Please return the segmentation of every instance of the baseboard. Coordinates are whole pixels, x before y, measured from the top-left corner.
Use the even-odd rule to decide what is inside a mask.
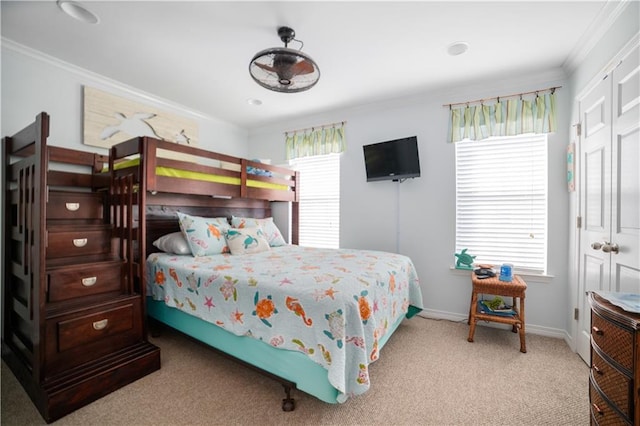
[[[567,332],[565,330],[553,328],[526,323],[526,333],[528,333],[562,339],[569,343],[570,339]],[[418,314],[419,315],[425,318],[443,320],[447,320],[455,322],[462,322],[466,323],[469,315],[429,309],[425,309]],[[485,326],[506,329],[510,329],[512,326],[489,322],[479,321],[477,326]]]

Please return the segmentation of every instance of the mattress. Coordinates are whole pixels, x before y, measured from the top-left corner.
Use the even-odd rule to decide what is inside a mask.
[[[370,387],[368,366],[379,358],[381,345],[403,317],[409,317],[422,310],[422,297],[415,268],[408,257],[386,252],[343,249],[339,250],[283,246],[259,253],[240,255],[223,254],[199,257],[161,253],[150,254],[147,261],[147,295],[165,305],[213,324],[237,336],[246,336],[263,342],[275,349],[300,353],[327,371],[328,381],[338,392],[337,402],[344,402],[351,396],[365,393]]]

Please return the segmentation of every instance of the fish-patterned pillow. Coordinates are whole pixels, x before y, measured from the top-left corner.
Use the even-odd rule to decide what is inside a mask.
[[[226,233],[227,242],[232,255],[256,253],[270,250],[270,247],[263,230],[259,227],[250,227],[248,228],[230,228]]]
[[[186,239],[193,256],[204,256],[225,253],[229,253],[229,248],[225,237],[225,233],[230,226],[225,224],[218,218],[207,218],[195,216],[177,212],[180,228],[182,233]]]
[[[272,217],[262,218],[253,218],[232,216],[231,223],[232,226],[237,228],[254,227],[261,227],[271,247],[277,247],[286,245],[286,242],[283,237],[281,232],[275,224]]]

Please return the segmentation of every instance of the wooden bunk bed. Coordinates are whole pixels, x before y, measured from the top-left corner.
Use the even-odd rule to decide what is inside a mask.
[[[99,173],[109,158],[97,154],[48,145],[49,116],[43,112],[23,130],[2,140],[2,253],[2,357],[18,379],[46,421],[50,422],[160,368],[160,350],[147,341],[144,287],[134,283],[132,235],[133,225],[126,214],[131,204],[131,190],[124,187],[110,187],[109,174]]]
[[[276,256],[261,260],[269,264],[286,256],[301,258],[298,252],[288,254],[292,247],[298,248],[299,174],[286,169],[141,136],[113,146],[109,157],[112,187],[120,187],[119,180],[127,179],[134,189],[133,209],[126,215],[132,217],[136,231],[133,237],[136,282],[147,287],[148,295],[160,293],[160,297],[148,297],[147,312],[149,316],[279,380],[283,384],[286,394],[281,408],[288,412],[295,407],[290,391],[295,387],[329,403],[342,402],[352,395],[351,391],[338,388],[323,363],[330,362],[330,352],[321,343],[313,347],[284,350],[258,333],[257,329],[233,331],[221,326],[224,321],[208,320],[184,306],[197,307],[191,293],[178,304],[178,297],[162,293],[171,286],[163,278],[171,274],[176,292],[184,288],[172,263],[180,260],[189,261],[190,256],[163,255],[152,243],[159,237],[180,230],[177,213],[209,218],[226,217],[266,218],[271,216],[271,202],[287,202],[292,204],[291,246],[273,248],[272,254],[261,253],[256,256]],[[320,332],[320,336],[330,336],[332,348],[354,347],[359,343],[371,350],[370,359],[365,360],[360,376],[352,379],[369,381],[365,366],[377,358],[377,354],[405,316],[409,318],[422,309],[422,299],[412,263],[407,257],[393,255],[391,262],[401,262],[403,271],[411,278],[398,278],[398,288],[406,293],[402,303],[394,304],[394,317],[390,323],[379,324],[367,337],[345,336],[331,328]],[[373,320],[368,323],[362,316],[363,300],[368,290],[362,290],[353,304],[354,295],[333,313],[348,311],[356,317],[346,321],[368,324],[364,328],[373,328]],[[396,290],[396,281],[385,272],[383,277],[366,283],[372,294],[383,288]],[[197,260],[214,262],[207,267],[217,269],[216,261],[229,262],[242,256],[224,254]],[[152,268],[161,268],[159,260],[170,261],[159,283],[153,283],[159,275]],[[335,252],[339,262],[356,256],[355,251]],[[290,318],[305,317],[299,302],[289,313]],[[292,269],[313,269],[318,266],[300,262],[286,267]],[[239,282],[238,286],[262,289],[263,280],[257,285],[250,277],[248,283]],[[314,321],[325,324],[338,318],[317,314]],[[237,268],[252,270],[260,261],[256,258]],[[250,173],[251,168],[263,169],[274,176],[259,176]],[[365,281],[364,275],[338,278]],[[210,299],[219,298],[224,282],[218,291],[211,293]],[[316,309],[307,297],[304,306],[310,310]],[[377,257],[379,253],[363,252],[362,257]],[[274,275],[283,271],[263,271],[263,275]],[[307,296],[294,294],[296,303]],[[325,359],[318,360],[321,348]],[[280,306],[281,313],[290,307]],[[187,155],[188,160],[176,160]],[[260,318],[270,327],[270,322]],[[215,175],[209,179],[203,175]],[[187,271],[195,267],[189,264]],[[254,298],[258,302],[258,291]]]

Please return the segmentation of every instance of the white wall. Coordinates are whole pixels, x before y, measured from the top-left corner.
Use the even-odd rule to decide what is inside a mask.
[[[54,145],[106,154],[106,150],[99,147],[82,144],[83,120],[82,87],[86,85],[147,104],[169,112],[196,120],[199,128],[199,147],[210,150],[241,157],[247,156],[247,131],[242,128],[188,109],[182,106],[140,91],[117,82],[3,39],[1,54],[2,109],[0,127],[0,135],[5,136],[12,135],[32,122],[37,114],[43,111],[51,115],[49,143]]]
[[[554,86],[566,86],[563,70],[557,69],[511,78],[500,78],[385,103],[338,111],[258,129],[250,133],[250,150],[255,157],[270,157],[276,162],[284,161],[284,131],[346,120],[347,151],[341,157],[341,221],[340,242],[342,247],[396,251],[411,257],[419,274],[427,315],[458,320],[467,319],[471,288],[469,273],[453,270],[455,229],[455,163],[454,146],[446,143],[448,110],[443,104],[528,91]],[[558,133],[549,136],[549,272],[554,277],[543,279],[527,278],[526,317],[528,331],[564,337],[567,304],[567,257],[569,233],[566,224],[569,197],[567,193],[565,151],[568,142],[569,116],[568,90],[564,87],[558,91]],[[422,177],[399,184],[390,182],[366,183],[362,145],[412,135],[418,136]]]

